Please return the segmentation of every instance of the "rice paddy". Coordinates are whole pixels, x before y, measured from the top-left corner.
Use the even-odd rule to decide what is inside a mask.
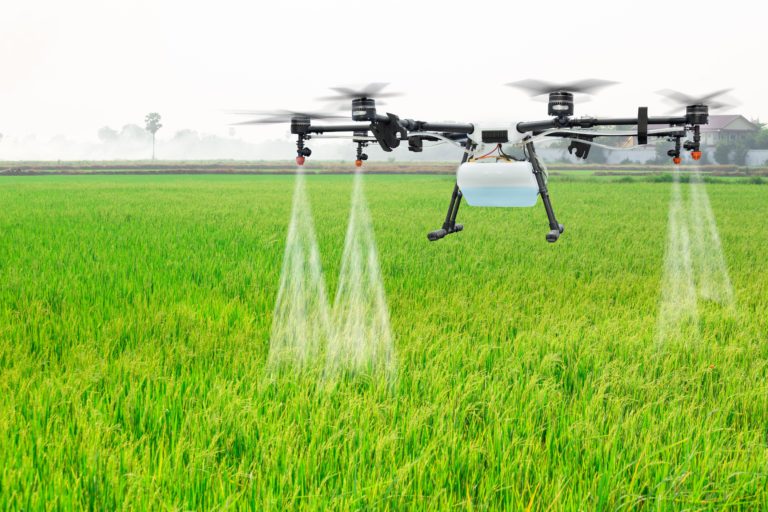
[[[440,227],[453,182],[446,176],[340,176],[309,176],[302,184],[316,239],[289,236],[296,185],[294,176],[126,176],[6,177],[0,188],[0,509],[36,509],[471,510],[752,510],[768,508],[768,276],[766,267],[768,187],[743,183],[627,182],[551,178],[554,207],[567,230],[556,245],[547,244],[544,209],[461,209],[464,232],[431,244],[425,232]],[[360,329],[343,305],[375,253],[386,310],[391,361],[397,371],[337,372],[333,387],[325,378],[337,360],[315,344],[289,348],[292,364],[284,371],[270,371],[280,324],[320,333],[337,344],[351,339],[342,329]],[[327,312],[328,326],[280,321],[280,292],[287,264],[315,277],[316,303]],[[350,214],[376,238],[350,236]],[[363,187],[367,204],[353,204],[354,186]],[[309,258],[288,261],[292,242]]]

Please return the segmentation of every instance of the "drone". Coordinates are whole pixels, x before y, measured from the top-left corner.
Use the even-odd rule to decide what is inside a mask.
[[[562,84],[529,79],[505,84],[523,90],[533,97],[546,96],[548,119],[536,121],[522,121],[498,124],[434,122],[402,118],[392,113],[379,113],[376,100],[400,95],[384,91],[387,83],[372,83],[360,89],[333,87],[334,95],[318,99],[329,101],[351,101],[351,124],[316,123],[344,118],[340,115],[321,112],[273,111],[239,111],[234,113],[263,116],[236,125],[290,123],[290,133],[296,137],[297,165],[302,166],[312,153],[306,142],[318,138],[348,138],[356,145],[356,167],[360,168],[368,157],[364,149],[375,142],[384,152],[390,152],[403,145],[413,152],[423,152],[426,142],[455,144],[463,150],[448,208],[442,227],[427,234],[428,241],[436,241],[463,230],[464,226],[456,221],[462,198],[471,206],[488,207],[533,207],[540,196],[550,225],[545,241],[555,243],[564,231],[564,226],[557,220],[549,193],[547,168],[536,153],[536,142],[557,138],[570,140],[568,152],[578,158],[586,160],[593,146],[608,147],[594,141],[599,138],[623,137],[635,147],[647,145],[650,138],[664,139],[674,145],[667,153],[675,165],[681,164],[681,151],[688,151],[693,160],[701,160],[701,126],[708,124],[709,110],[729,106],[716,98],[731,90],[727,89],[696,97],[669,90],[658,92],[685,109],[685,115],[649,116],[647,107],[639,107],[635,118],[574,117],[574,99],[615,84],[608,80],[588,79]]]

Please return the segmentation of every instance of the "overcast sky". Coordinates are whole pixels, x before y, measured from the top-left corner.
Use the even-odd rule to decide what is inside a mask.
[[[545,117],[545,105],[501,84],[530,77],[562,81],[594,76],[623,82],[586,104],[577,105],[577,114],[632,115],[640,104],[651,106],[651,115],[668,110],[653,92],[666,87],[696,94],[731,86],[742,105],[735,110],[751,117],[768,118],[768,97],[765,93],[766,7],[760,2],[671,2],[475,1],[463,3],[443,1],[378,1],[130,0],[5,0],[0,6],[3,29],[0,33],[0,134],[18,137],[33,133],[43,138],[63,134],[75,139],[95,140],[99,126],[119,127],[130,122],[141,124],[147,111],[161,112],[165,126],[159,135],[169,137],[177,130],[188,127],[205,133],[226,134],[232,118],[224,114],[225,109],[305,109],[323,107],[314,98],[326,94],[329,86],[384,81],[408,95],[392,99],[387,108],[403,117],[465,121]],[[255,142],[283,134],[285,128],[237,128],[238,136]]]

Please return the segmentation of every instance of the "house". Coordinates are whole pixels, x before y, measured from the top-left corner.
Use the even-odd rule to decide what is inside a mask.
[[[750,121],[741,115],[709,115],[709,121],[707,125],[701,125],[702,146],[707,147],[714,147],[721,141],[736,141],[760,130],[760,126]],[[670,125],[650,124],[648,126],[649,130],[668,128]],[[692,134],[689,132],[688,136],[682,140],[692,139]],[[637,139],[633,140],[636,144]]]
[[[760,130],[759,126],[748,120],[743,115],[709,115],[709,124],[701,126],[702,145],[707,146],[715,146],[721,141],[736,141]]]

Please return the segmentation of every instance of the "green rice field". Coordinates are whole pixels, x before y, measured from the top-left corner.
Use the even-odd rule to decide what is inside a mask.
[[[354,373],[327,387],[314,367],[271,374],[265,370],[291,207],[293,176],[211,176],[45,176],[0,178],[0,510],[767,510],[768,494],[768,186],[727,180],[706,184],[733,290],[733,306],[699,298],[695,330],[661,339],[657,332],[664,285],[671,183],[553,176],[550,187],[556,212],[567,229],[557,244],[546,244],[547,223],[543,208],[505,210],[462,207],[459,216],[465,231],[431,244],[425,234],[441,226],[454,180],[449,176],[366,176],[365,189],[373,222],[397,360],[396,377]],[[337,287],[349,211],[353,176],[306,176],[328,294],[332,298]]]

